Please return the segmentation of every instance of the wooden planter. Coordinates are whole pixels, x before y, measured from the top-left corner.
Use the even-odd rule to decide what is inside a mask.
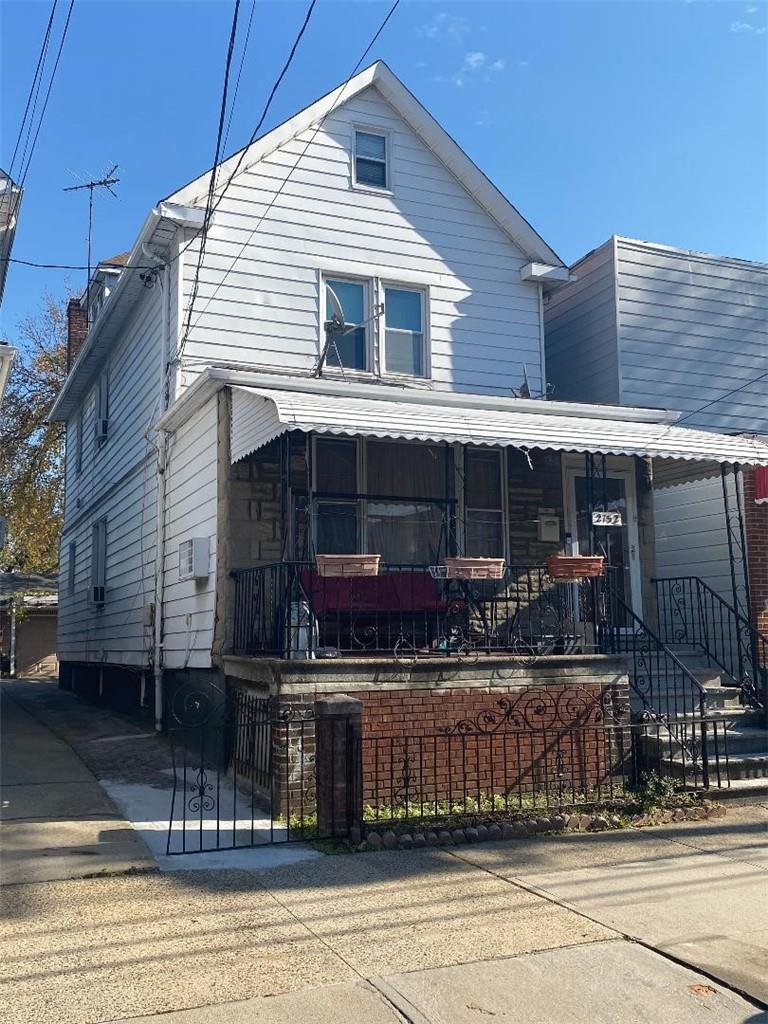
[[[502,558],[466,557],[447,557],[445,560],[446,578],[469,579],[502,579],[504,574],[505,562]]]
[[[381,557],[379,554],[352,555],[354,554],[324,555],[317,554],[316,559],[316,564],[318,575],[324,577],[373,576],[378,575]]]
[[[553,579],[574,581],[585,578],[593,578],[602,576],[604,571],[604,556],[574,556],[556,555],[548,557],[547,564],[547,573]]]

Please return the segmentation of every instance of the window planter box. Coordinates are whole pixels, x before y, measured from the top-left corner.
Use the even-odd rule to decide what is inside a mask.
[[[502,579],[504,574],[505,562],[503,558],[463,557],[449,557],[445,558],[446,578],[467,579]]]
[[[604,571],[604,556],[574,556],[556,555],[548,557],[547,564],[547,571],[550,577],[554,579],[574,581],[585,578],[593,578],[602,576]]]
[[[357,555],[353,554],[325,555],[318,554],[315,559],[318,575],[324,577],[373,576],[378,576],[381,557],[379,554],[371,554]]]

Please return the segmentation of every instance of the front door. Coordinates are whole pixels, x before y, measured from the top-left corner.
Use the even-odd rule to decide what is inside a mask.
[[[593,511],[619,513],[621,525],[599,526],[594,527],[594,553],[591,549],[591,527],[589,511],[587,476],[583,458],[565,461],[564,471],[566,514],[566,530],[571,538],[572,554],[602,554],[612,571],[619,595],[639,617],[642,613],[641,582],[635,479],[633,465],[622,466],[623,460],[609,460],[605,481],[601,469],[595,473],[593,484]]]

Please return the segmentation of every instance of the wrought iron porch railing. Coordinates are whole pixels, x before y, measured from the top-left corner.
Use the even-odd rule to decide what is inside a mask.
[[[707,721],[707,697],[705,688],[694,675],[669,648],[629,607],[610,585],[610,576],[602,632],[602,643],[604,652],[624,655],[627,660],[632,718],[654,723],[662,730],[670,764],[685,778],[692,777],[693,786],[710,786],[710,746],[712,735],[717,739],[718,726]],[[663,741],[660,733],[656,742]]]
[[[563,582],[551,579],[542,566],[508,566],[501,580],[464,580],[435,578],[434,567],[423,565],[387,565],[378,576],[320,577],[312,561],[274,563],[232,572],[235,589],[233,651],[239,654],[289,658],[389,655],[406,662],[424,656],[477,657],[483,653],[506,652],[532,658],[547,654],[586,653],[598,651],[602,581]]]
[[[679,645],[690,645],[727,674],[741,690],[743,705],[764,709],[768,706],[768,638],[756,630],[752,624],[698,576],[654,579],[657,598],[660,636],[668,643]]]

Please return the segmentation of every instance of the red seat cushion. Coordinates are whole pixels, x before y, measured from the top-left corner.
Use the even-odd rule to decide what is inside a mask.
[[[441,610],[445,605],[438,582],[427,571],[392,571],[377,576],[337,577],[321,577],[313,570],[302,570],[301,583],[315,614],[349,611],[396,612],[404,610],[414,612]]]

